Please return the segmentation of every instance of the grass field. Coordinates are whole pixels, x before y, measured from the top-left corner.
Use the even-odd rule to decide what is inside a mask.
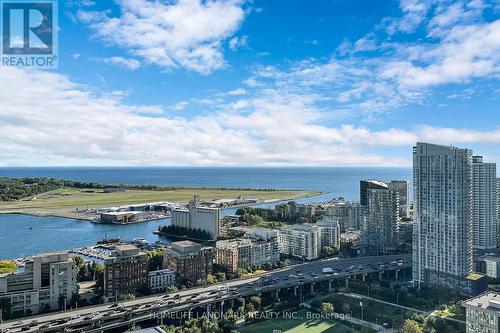
[[[0,214],[13,213],[20,213],[36,215],[50,215],[66,217],[80,217],[73,211],[76,209],[109,207],[130,204],[136,204],[148,202],[166,201],[183,202],[189,201],[195,194],[200,196],[202,200],[211,199],[231,199],[239,196],[246,197],[253,197],[262,200],[292,199],[310,196],[318,195],[320,192],[296,191],[288,190],[280,191],[236,190],[229,189],[189,188],[166,191],[128,190],[123,192],[107,193],[98,190],[94,193],[86,192],[84,190],[68,188],[64,188],[38,195],[35,200],[30,200],[10,202],[0,202]]]
[[[239,329],[238,332],[245,333],[271,333],[279,331],[282,333],[300,333],[304,332],[313,333],[348,333],[352,332],[352,328],[347,326],[344,324],[334,320],[324,319],[307,319],[305,311],[300,311],[297,319],[275,319],[263,321]]]

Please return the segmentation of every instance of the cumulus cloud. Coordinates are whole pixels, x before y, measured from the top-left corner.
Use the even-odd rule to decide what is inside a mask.
[[[377,149],[384,147],[402,147],[408,150],[418,140],[441,142],[444,138],[455,143],[483,142],[500,143],[500,129],[482,132],[466,129],[417,127],[410,131],[396,128],[373,130],[365,126],[350,125],[330,126],[326,125],[323,110],[316,108],[316,97],[268,89],[240,99],[240,109],[231,109],[230,103],[221,105],[208,116],[172,117],[159,112],[160,107],[147,105],[130,105],[124,102],[122,94],[97,94],[59,74],[3,67],[0,71],[0,140],[3,144],[0,159],[2,165],[90,165],[323,165],[409,165],[409,159],[380,154]]]
[[[231,37],[239,28],[244,18],[243,1],[237,0],[204,1],[198,0],[179,0],[175,2],[164,2],[141,0],[124,0],[117,1],[120,11],[119,16],[113,16],[110,12],[100,11],[78,10],[77,17],[95,31],[95,36],[106,42],[129,50],[132,55],[142,58],[148,63],[154,64],[166,69],[177,68],[183,68],[203,74],[208,74],[225,65],[221,43]]]
[[[382,74],[386,77],[395,77],[400,84],[407,86],[428,86],[447,83],[459,83],[474,78],[500,74],[500,19],[490,23],[455,27],[449,32],[440,44],[423,48],[418,57],[417,61],[394,61],[388,64]],[[418,66],[418,61],[426,63]]]
[[[478,0],[448,2],[446,0],[434,1],[401,0],[400,4],[402,16],[396,19],[386,18],[382,22],[391,21],[392,29],[388,35],[385,30],[376,29],[353,42],[345,40],[338,46],[335,53],[328,60],[310,58],[300,61],[293,62],[287,66],[261,66],[256,68],[253,76],[246,80],[247,87],[260,88],[266,87],[308,92],[336,102],[330,102],[330,108],[349,110],[354,114],[363,114],[366,123],[376,119],[378,114],[394,110],[405,105],[425,102],[432,93],[435,86],[470,82],[475,79],[488,78],[498,78],[500,74],[500,20],[483,17],[484,10],[493,8],[491,3]],[[405,34],[405,38],[395,40],[391,34],[396,32]],[[460,94],[465,95],[462,88]]]

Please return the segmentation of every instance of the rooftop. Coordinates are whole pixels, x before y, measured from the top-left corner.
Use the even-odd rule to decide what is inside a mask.
[[[478,280],[484,277],[485,275],[477,273],[472,273],[467,276],[466,275],[466,279],[473,280]]]
[[[497,311],[500,315],[500,294],[496,292],[490,291],[475,297],[467,300],[463,302],[463,305],[484,309],[487,309],[493,311]]]

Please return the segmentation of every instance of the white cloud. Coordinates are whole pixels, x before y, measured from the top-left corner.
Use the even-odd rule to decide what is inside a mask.
[[[238,37],[234,37],[230,39],[229,43],[229,47],[232,51],[236,51],[241,48],[248,48],[248,36],[244,35],[245,36]]]
[[[171,108],[175,111],[181,111],[185,109],[189,106],[189,102],[187,101],[182,101],[177,103]]]
[[[414,62],[402,61],[395,61],[388,63],[383,75],[387,77],[395,77],[400,84],[407,86],[429,86],[447,83],[459,83],[474,78],[500,74],[500,19],[490,23],[455,27],[449,32],[440,44],[433,46],[429,46],[422,50],[417,60],[426,65],[418,65]]]
[[[241,88],[236,88],[236,89],[229,91],[226,94],[230,96],[233,96],[244,95],[248,92],[245,89]]]
[[[131,58],[125,58],[117,56],[113,57],[105,58],[102,60],[107,64],[118,66],[124,68],[131,70],[137,70],[141,65],[139,61],[135,59]]]
[[[330,126],[325,123],[325,113],[314,105],[318,100],[310,96],[269,89],[262,90],[254,95],[239,99],[239,108],[230,108],[234,104],[223,105],[206,116],[198,116],[191,118],[165,116],[157,106],[129,105],[123,102],[123,94],[97,95],[60,74],[36,71],[26,71],[5,67],[0,69],[0,141],[3,147],[0,151],[1,165],[223,165],[409,165],[409,159],[380,154],[377,149],[396,147],[408,149],[418,140],[460,143],[500,143],[500,128],[489,131],[476,131],[468,129],[417,127],[410,131],[394,128],[374,131],[364,126],[348,125]]]
[[[141,0],[130,0],[128,1],[117,1],[121,11],[119,16],[112,16],[109,12],[79,11],[78,18],[92,28],[97,36],[106,42],[129,50],[132,55],[142,58],[148,63],[155,64],[166,69],[182,67],[203,74],[207,74],[224,66],[224,61],[221,44],[238,30],[244,18],[243,2],[239,0],[204,1],[198,0],[179,0],[175,2],[164,2]]]
[[[328,60],[309,58],[302,61],[293,62],[286,67],[272,66],[260,66],[254,71],[254,75],[244,82],[251,88],[261,88],[283,89],[296,92],[306,92],[335,100],[330,106],[333,110],[348,109],[353,114],[363,115],[366,123],[377,119],[377,114],[393,110],[408,104],[424,104],[432,94],[432,87],[440,85],[467,83],[479,78],[500,78],[500,20],[488,21],[481,16],[484,10],[492,5],[478,0],[458,1],[455,9],[446,1],[430,1],[401,0],[402,17],[391,24],[398,24],[397,31],[409,33],[405,39],[396,39],[380,30],[368,33],[353,43],[345,39],[338,47],[334,55]],[[472,94],[460,89],[459,93],[465,98],[470,98]],[[410,33],[419,28],[426,30],[416,36]],[[368,57],[363,51],[372,51]]]

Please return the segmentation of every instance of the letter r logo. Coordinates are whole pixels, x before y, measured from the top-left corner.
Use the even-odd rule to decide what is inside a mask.
[[[2,38],[3,54],[46,55],[53,54],[54,36],[56,27],[54,24],[54,7],[57,3],[49,0],[43,1],[7,1],[1,1],[2,7]]]

